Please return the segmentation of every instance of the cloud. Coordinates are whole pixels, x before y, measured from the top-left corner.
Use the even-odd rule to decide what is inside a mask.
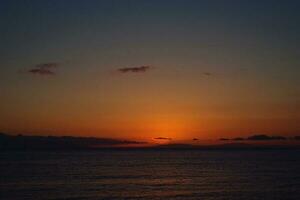
[[[213,74],[209,72],[204,72],[203,75],[207,76],[211,76]]]
[[[135,73],[143,73],[151,69],[151,67],[149,66],[144,65],[146,66],[133,67],[129,67],[121,68],[117,69],[118,72],[123,73],[130,73],[128,72]]]
[[[193,141],[198,141],[198,138],[193,138]]]
[[[292,139],[299,140],[300,140],[300,136],[296,136]]]
[[[116,147],[130,145],[144,145],[148,143],[144,142],[135,141],[127,140],[122,140],[110,138],[106,138],[84,137],[60,136],[34,136],[16,135],[16,136],[0,133],[0,150],[1,148],[6,149],[57,149],[55,150],[62,149],[80,149],[91,148],[112,147]],[[6,144],[3,146],[1,143]]]
[[[231,139],[225,138],[220,138],[219,140],[223,141],[227,141]]]
[[[172,140],[172,138],[162,137],[157,137],[153,139],[160,140]]]
[[[231,140],[237,141],[241,141],[245,139],[241,137],[236,137],[238,138],[234,138]]]
[[[52,71],[48,69],[32,69],[27,71],[32,74],[45,75],[55,75],[55,72]]]
[[[245,140],[252,141],[262,141],[279,140],[285,140],[288,138],[281,136],[270,136],[261,134],[259,135],[253,135],[246,138],[239,137],[233,138],[220,138],[221,141],[247,141]],[[290,138],[292,139],[296,139],[296,137],[294,138]]]
[[[39,75],[54,75],[56,74],[55,70],[59,65],[58,63],[52,62],[50,63],[43,63],[35,65],[33,68],[28,70],[27,72],[32,74]]]
[[[285,140],[286,138],[282,136],[276,136],[260,135],[255,135],[248,137],[247,140]]]

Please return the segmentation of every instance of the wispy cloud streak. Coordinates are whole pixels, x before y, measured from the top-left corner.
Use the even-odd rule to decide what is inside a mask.
[[[142,73],[146,72],[151,69],[151,67],[146,65],[142,65],[144,66],[134,67],[130,67],[118,68],[117,71],[121,73]]]
[[[39,75],[54,75],[56,74],[55,70],[59,65],[58,63],[52,62],[50,63],[43,63],[35,65],[33,68],[28,70],[27,72],[32,74]]]
[[[208,76],[212,76],[212,73],[208,72],[204,72],[203,75]]]
[[[297,139],[297,135],[295,138],[287,138],[283,136],[270,136],[262,134],[258,134],[260,135],[253,135],[245,138],[241,137],[231,138],[220,138],[221,141],[247,141],[245,140],[252,141],[262,141],[279,140],[285,140],[289,139],[294,140],[292,139]]]
[[[153,139],[157,140],[172,140],[172,138],[162,137],[157,137]]]

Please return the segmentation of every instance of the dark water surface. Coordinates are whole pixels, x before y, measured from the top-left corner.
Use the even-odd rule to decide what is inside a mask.
[[[101,151],[57,152],[0,152],[0,199],[7,200],[23,199],[46,200],[71,199],[145,199],[149,200],[164,199],[199,199],[218,200],[223,199],[234,200],[267,199],[300,200],[300,150],[222,151],[183,150],[107,150]]]

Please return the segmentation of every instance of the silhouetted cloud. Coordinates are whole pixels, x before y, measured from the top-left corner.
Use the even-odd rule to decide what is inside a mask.
[[[236,137],[238,138],[234,138],[231,140],[240,141],[244,140],[244,138],[240,137]]]
[[[162,137],[157,137],[153,139],[160,140],[172,140],[172,138]]]
[[[149,66],[141,66],[137,67],[126,67],[117,69],[118,72],[123,73],[130,73],[128,72],[135,73],[143,73],[151,69],[151,67]]]
[[[55,75],[55,72],[52,71],[48,69],[32,69],[28,71],[29,73],[41,75]]]
[[[25,136],[21,135],[13,136],[1,133],[0,134],[0,150],[3,149],[76,149],[109,147],[116,147],[124,145],[142,145],[147,143],[145,142],[134,141],[128,140],[123,140],[108,138],[83,137],[60,136]]]
[[[227,141],[231,139],[225,138],[220,138],[219,140],[223,141]]]
[[[253,135],[246,138],[239,137],[233,138],[220,138],[221,141],[242,141],[246,140],[251,141],[259,141],[264,140],[262,141],[277,140],[285,140],[288,138],[281,136],[271,136],[260,134],[258,135]],[[290,138],[292,139],[296,139],[296,137],[294,138]]]
[[[198,138],[193,138],[193,141],[198,141]]]
[[[300,136],[296,136],[292,139],[299,140],[300,140]]]
[[[286,138],[282,136],[276,136],[260,135],[255,135],[248,137],[247,140],[285,140]]]
[[[55,69],[56,68],[60,65],[59,64],[54,62],[50,62],[52,63],[45,63],[39,64],[33,67],[33,68],[28,70],[27,72],[32,74],[39,75],[54,75],[56,74]]]
[[[209,72],[204,72],[203,75],[207,76],[211,76],[213,74]]]

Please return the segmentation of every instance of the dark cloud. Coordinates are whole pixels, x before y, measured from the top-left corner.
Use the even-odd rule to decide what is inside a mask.
[[[172,138],[162,137],[158,137],[153,139],[160,140],[172,140]]]
[[[292,139],[299,140],[300,140],[300,136],[296,136]]]
[[[42,63],[35,66],[31,69],[30,68],[27,72],[32,74],[39,75],[54,75],[56,74],[55,69],[60,65],[57,63],[51,62],[53,63]]]
[[[193,138],[193,141],[198,141],[198,138]]]
[[[286,138],[282,136],[276,136],[260,135],[255,135],[248,137],[247,140],[285,140]]]
[[[131,72],[132,73],[143,73],[151,69],[151,67],[149,66],[140,66],[138,67],[129,67],[121,68],[117,69],[118,72],[123,73],[127,73]]]
[[[55,75],[55,72],[48,69],[32,69],[27,71],[32,74],[45,75]]]
[[[91,148],[112,147],[116,147],[126,145],[139,145],[148,144],[145,142],[134,141],[128,140],[123,140],[108,138],[83,137],[60,136],[24,136],[20,134],[16,136],[0,133],[0,150],[3,149],[78,149]]]
[[[261,134],[259,135],[253,135],[246,138],[239,137],[233,138],[222,138],[219,140],[224,141],[246,141],[244,140],[253,141],[261,141],[278,140],[285,140],[288,138],[281,136],[270,136]],[[295,138],[297,137],[293,138],[291,139],[297,139]]]
[[[238,138],[234,138],[231,140],[237,141],[241,141],[245,139],[241,137],[236,137]]]
[[[209,72],[204,72],[203,75],[207,76],[211,76],[213,74]]]
[[[227,141],[231,139],[225,138],[220,138],[221,141]]]

